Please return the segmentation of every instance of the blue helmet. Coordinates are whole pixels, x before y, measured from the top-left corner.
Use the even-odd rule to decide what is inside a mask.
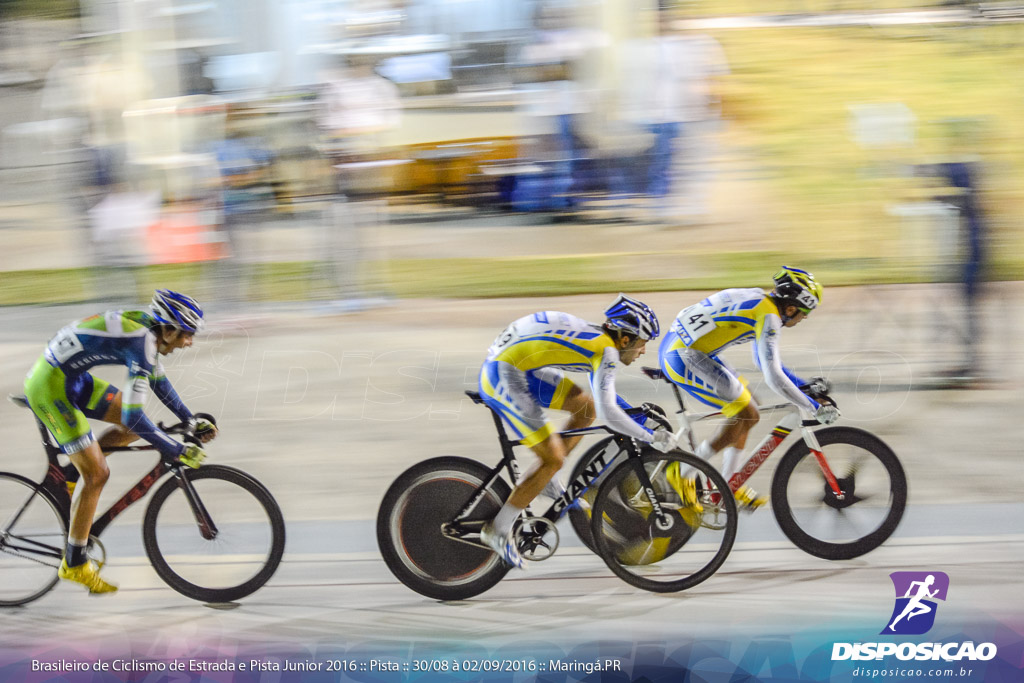
[[[198,303],[192,297],[169,290],[161,289],[155,292],[150,308],[153,317],[157,323],[164,324],[189,333],[194,333],[200,330],[204,325],[203,312]]]
[[[610,328],[618,329],[644,340],[651,340],[657,338],[660,333],[660,328],[657,318],[652,310],[646,304],[620,293],[619,296],[605,312],[606,320],[605,325]]]

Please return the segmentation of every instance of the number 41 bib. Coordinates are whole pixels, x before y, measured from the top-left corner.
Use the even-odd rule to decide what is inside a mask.
[[[677,317],[676,331],[687,346],[690,346],[701,337],[715,328],[716,324],[712,316],[714,309],[701,304],[696,304],[682,310]]]

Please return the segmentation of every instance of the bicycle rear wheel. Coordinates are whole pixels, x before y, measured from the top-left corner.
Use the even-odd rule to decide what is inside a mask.
[[[0,472],[0,578],[0,606],[15,606],[25,604],[39,598],[53,588],[58,580],[57,574],[63,555],[67,532],[66,522],[56,502],[34,482],[20,475]]]
[[[147,509],[143,523],[143,537],[147,554],[157,573],[170,587],[189,598],[212,603],[230,602],[248,596],[264,585],[274,574],[282,559],[285,543],[285,525],[280,509],[270,492],[258,481],[242,471],[222,465],[209,465],[198,469],[183,468],[184,475],[191,484],[216,529],[211,538],[205,538],[184,490],[176,478],[169,481],[156,491]]]
[[[422,595],[439,600],[458,600],[470,598],[491,588],[505,576],[510,568],[490,549],[454,540],[442,533],[442,525],[452,521],[491,474],[487,467],[475,461],[456,457],[439,457],[417,464],[398,477],[388,490],[381,504],[377,520],[378,545],[389,569],[403,584]],[[511,492],[507,483],[499,477],[470,512],[472,520],[489,521],[498,511]]]
[[[902,518],[907,500],[907,479],[897,456],[881,439],[863,430],[849,427],[829,427],[815,433],[829,466],[845,494],[842,500],[838,499],[827,482],[817,461],[804,441],[794,444],[780,461],[772,482],[772,504],[775,517],[786,536],[801,549],[817,557],[832,560],[852,559],[876,548],[891,536]]]
[[[734,543],[737,526],[737,509],[733,495],[720,495],[720,491],[729,491],[728,485],[715,468],[702,459],[677,451],[663,454],[649,450],[640,458],[630,458],[614,469],[600,488],[593,508],[592,531],[598,552],[612,571],[630,585],[653,592],[674,592],[690,588],[709,578],[725,561]],[[697,505],[687,504],[678,486],[681,479],[695,477]],[[645,491],[636,472],[642,465],[654,489]],[[653,511],[652,492],[665,514],[661,518]]]

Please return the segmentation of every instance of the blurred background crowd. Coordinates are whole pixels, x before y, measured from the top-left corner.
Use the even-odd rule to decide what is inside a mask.
[[[932,293],[941,312],[949,301],[969,302],[957,316],[965,344],[979,337],[976,306],[986,280],[1020,278],[1024,90],[1014,68],[1024,55],[1023,12],[1016,4],[909,0],[2,0],[0,30],[0,304],[104,300],[133,303],[157,281],[229,307],[271,301],[314,301],[341,309],[366,308],[396,296],[475,296],[759,285],[783,260],[811,268],[828,284],[944,283]]]

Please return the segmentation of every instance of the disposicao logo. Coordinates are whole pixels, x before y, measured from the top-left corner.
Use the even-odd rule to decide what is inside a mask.
[[[929,631],[934,624],[937,610],[937,600],[945,602],[949,586],[949,578],[947,574],[937,571],[918,572],[894,572],[890,574],[895,590],[895,603],[892,613],[880,635],[920,635]],[[996,657],[997,649],[993,643],[975,643],[971,641],[961,642],[901,642],[833,643],[832,660],[880,660],[893,655],[900,660],[986,661]]]
[[[949,584],[949,578],[947,574],[938,571],[920,572],[891,572],[890,577],[893,582],[896,595],[895,605],[887,625],[879,634],[922,635],[931,629],[935,620],[937,608],[936,600],[946,601]]]

